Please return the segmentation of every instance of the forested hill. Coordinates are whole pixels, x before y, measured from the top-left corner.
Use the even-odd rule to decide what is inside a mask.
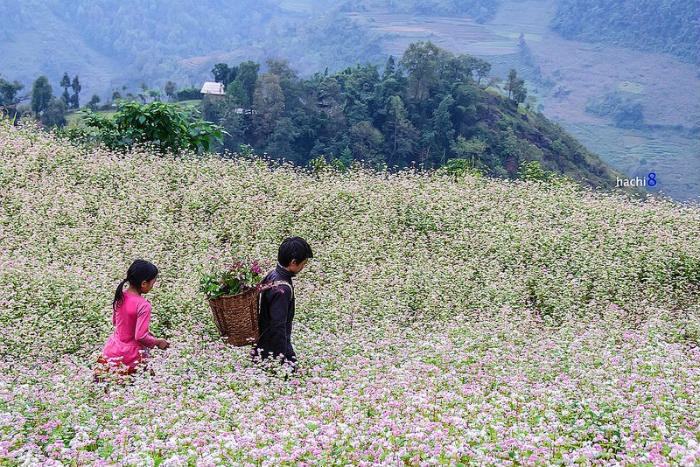
[[[641,50],[650,50],[672,54],[688,62],[700,63],[700,3],[696,0],[620,0],[616,1],[602,0],[559,0],[557,11],[551,27],[566,38],[586,41],[620,45]]]
[[[105,93],[122,86],[137,87],[144,81],[150,86],[163,87],[168,79],[181,85],[199,84],[211,64],[221,60],[261,60],[268,56],[293,57],[295,66],[306,74],[326,66],[335,70],[357,61],[359,57],[374,61],[383,57],[371,35],[343,15],[335,15],[338,0],[327,0],[275,2],[270,0],[240,0],[233,2],[222,0],[171,0],[167,2],[134,0],[75,0],[68,2],[61,0],[29,0],[21,2],[0,2],[0,72],[5,78],[26,83],[43,74],[52,79],[60,79],[64,72],[80,75],[90,92]]]
[[[321,155],[347,165],[354,160],[362,160],[376,167],[439,167],[454,159],[491,175],[515,177],[523,163],[537,161],[543,169],[566,175],[593,186],[610,186],[616,175],[595,155],[589,152],[557,125],[521,105],[528,91],[514,70],[503,83],[503,90],[490,86],[490,63],[468,55],[455,55],[428,42],[412,44],[398,61],[391,56],[384,66],[357,65],[336,73],[317,73],[308,79],[302,79],[284,62],[268,60],[263,73],[258,73],[258,63],[244,62],[237,65],[217,64],[213,71],[218,81],[225,83],[227,96],[223,99],[204,101],[204,118],[222,126],[228,134],[224,141],[226,148],[236,152],[242,144],[251,145],[256,151],[304,165]]]

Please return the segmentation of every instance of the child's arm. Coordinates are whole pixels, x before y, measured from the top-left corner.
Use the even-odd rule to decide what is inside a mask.
[[[153,337],[149,332],[150,319],[151,315],[151,307],[150,303],[146,302],[137,308],[137,319],[135,333],[135,340],[141,345],[148,348],[152,348],[157,346],[162,349],[167,348],[167,341]]]

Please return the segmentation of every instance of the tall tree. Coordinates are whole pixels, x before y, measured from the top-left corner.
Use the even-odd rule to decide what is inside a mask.
[[[254,107],[255,111],[253,119],[256,135],[261,141],[269,136],[273,132],[276,122],[281,116],[285,106],[285,97],[280,85],[280,80],[279,76],[269,73],[264,73],[257,82],[254,97]]]
[[[36,113],[34,114],[40,115],[46,110],[53,95],[53,91],[47,77],[42,75],[34,81],[32,89],[30,108]]]
[[[297,74],[289,65],[288,61],[286,60],[267,59],[266,63],[269,73],[279,76],[283,80],[295,80],[298,78]]]
[[[79,108],[79,94],[82,88],[81,88],[77,74],[72,80],[71,85],[73,92],[70,99],[71,107],[75,109]]]
[[[527,90],[523,79],[517,77],[517,73],[515,69],[511,69],[506,83],[506,89],[508,92],[508,98],[512,98],[517,103],[525,102],[524,101],[527,95]]]
[[[415,101],[422,101],[429,97],[431,89],[438,80],[440,66],[441,50],[430,41],[426,43],[420,42],[410,44],[408,48],[404,53],[400,62],[401,67],[406,71],[409,81],[409,98]]]
[[[481,84],[481,80],[487,77],[491,70],[491,64],[481,59],[471,56],[469,56],[470,67],[475,77],[478,86]]]
[[[433,115],[432,120],[433,132],[437,151],[441,149],[443,153],[449,148],[455,134],[452,118],[451,109],[455,102],[454,98],[450,95],[448,95],[440,102]]]
[[[394,57],[390,55],[385,64],[385,66],[382,75],[382,80],[385,80],[392,76],[396,71],[396,63]]]
[[[409,164],[414,154],[418,132],[411,122],[408,118],[408,113],[400,96],[391,96],[389,104],[389,114],[385,125],[385,129],[387,148],[387,165],[392,166],[394,165],[405,166]]]
[[[67,72],[65,72],[61,80],[60,85],[64,90],[62,94],[62,98],[65,104],[69,105],[71,101],[69,92],[68,90],[71,86],[71,81],[69,76]]]
[[[218,63],[214,65],[211,71],[214,77],[215,81],[224,84],[224,87],[227,87],[232,81],[236,79],[238,70],[237,67],[230,67],[224,63]]]
[[[167,97],[171,100],[175,99],[175,94],[177,87],[176,83],[172,81],[167,81],[164,88],[165,93]]]
[[[247,102],[241,103],[248,106],[252,104],[257,81],[258,77],[258,73],[260,66],[259,64],[251,61],[246,61],[239,64],[237,77],[235,81],[239,81],[244,92]]]

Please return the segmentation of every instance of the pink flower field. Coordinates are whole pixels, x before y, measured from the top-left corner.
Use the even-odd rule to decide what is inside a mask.
[[[0,122],[0,465],[87,465],[202,466],[229,465],[700,465],[700,209],[659,199],[631,200],[621,194],[585,189],[561,178],[549,183],[494,180],[476,173],[456,176],[438,172],[376,173],[357,167],[343,173],[324,171],[313,173],[261,160],[187,155],[158,156],[145,149],[123,154],[100,149],[79,149],[46,133]],[[210,270],[210,257],[247,256],[274,260],[280,240],[289,234],[306,237],[315,255],[296,281],[297,310],[293,337],[302,371],[287,378],[270,376],[249,362],[246,349],[221,344],[204,296],[198,291],[200,278]],[[152,332],[171,341],[170,350],[153,352],[154,376],[140,375],[131,386],[93,384],[93,366],[111,329],[111,302],[116,286],[135,257],[153,261],[162,273],[149,299],[153,305]]]

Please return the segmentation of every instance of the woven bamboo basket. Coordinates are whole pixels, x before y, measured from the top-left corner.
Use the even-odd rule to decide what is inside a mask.
[[[229,344],[236,346],[242,346],[257,342],[259,337],[258,318],[258,304],[260,291],[256,288],[252,288],[235,295],[226,295],[208,300],[212,311],[215,324],[223,339]]]

